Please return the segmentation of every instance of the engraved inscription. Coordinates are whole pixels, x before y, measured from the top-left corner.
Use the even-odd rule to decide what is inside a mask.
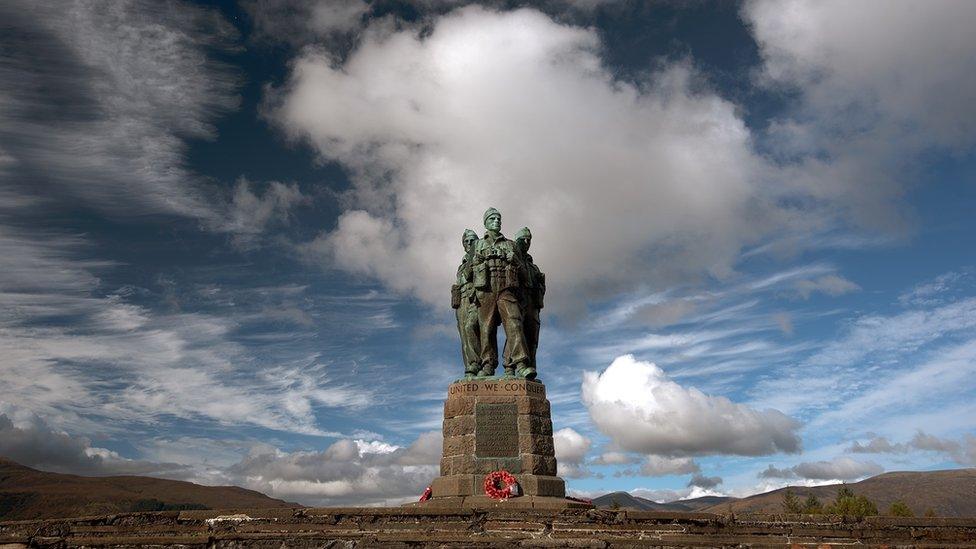
[[[521,395],[545,397],[545,386],[540,382],[521,380],[488,380],[484,381],[458,382],[449,386],[449,396],[462,395]]]
[[[479,458],[496,458],[519,457],[518,444],[517,407],[514,403],[477,403],[475,410],[475,456]]]

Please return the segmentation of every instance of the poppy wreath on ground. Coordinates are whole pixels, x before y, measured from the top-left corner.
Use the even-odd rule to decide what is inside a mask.
[[[506,471],[495,471],[485,476],[484,483],[484,490],[486,495],[491,498],[500,500],[515,496],[521,495],[521,490],[515,477]]]
[[[424,502],[430,500],[432,496],[432,487],[428,486],[424,491],[420,497],[419,501]]]

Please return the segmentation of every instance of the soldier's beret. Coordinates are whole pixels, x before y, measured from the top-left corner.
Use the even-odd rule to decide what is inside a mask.
[[[493,214],[501,215],[499,211],[495,208],[493,207],[489,207],[485,212],[483,216],[483,222],[486,222],[489,216]]]

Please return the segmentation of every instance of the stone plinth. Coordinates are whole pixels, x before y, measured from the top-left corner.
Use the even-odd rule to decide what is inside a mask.
[[[443,428],[444,442],[440,468],[441,474],[432,484],[432,498],[444,503],[445,499],[470,498],[472,502],[484,496],[483,483],[485,474],[505,469],[516,477],[526,496],[560,499],[565,497],[565,483],[557,474],[557,464],[554,456],[553,433],[549,402],[546,398],[545,386],[541,382],[503,378],[477,381],[460,381],[450,385],[445,403]]]

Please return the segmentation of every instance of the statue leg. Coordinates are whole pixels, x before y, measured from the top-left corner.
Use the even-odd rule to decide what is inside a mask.
[[[464,305],[462,304],[459,308],[455,309],[458,332],[460,337],[462,361],[464,365],[465,372],[467,372],[468,356],[468,348],[466,339],[466,335],[464,327],[465,314],[464,313]]]
[[[479,375],[493,375],[498,365],[497,328],[499,323],[498,314],[496,309],[497,293],[492,293],[479,294],[480,302],[478,312],[478,318],[480,330],[481,371]]]
[[[466,375],[472,377],[478,374],[481,368],[481,346],[479,326],[479,309],[472,303],[468,302],[462,304],[463,316],[460,321],[462,333],[462,346],[465,363],[465,371]]]
[[[529,379],[535,378],[529,359],[524,332],[521,306],[516,296],[513,292],[507,290],[499,293],[497,307],[501,322],[505,330],[507,354],[505,366],[506,372],[516,373]],[[531,370],[531,377],[523,375]]]
[[[540,328],[540,321],[539,310],[531,307],[525,310],[525,314],[523,319],[526,345],[529,356],[529,361],[533,368],[536,366],[536,357],[539,340]]]

